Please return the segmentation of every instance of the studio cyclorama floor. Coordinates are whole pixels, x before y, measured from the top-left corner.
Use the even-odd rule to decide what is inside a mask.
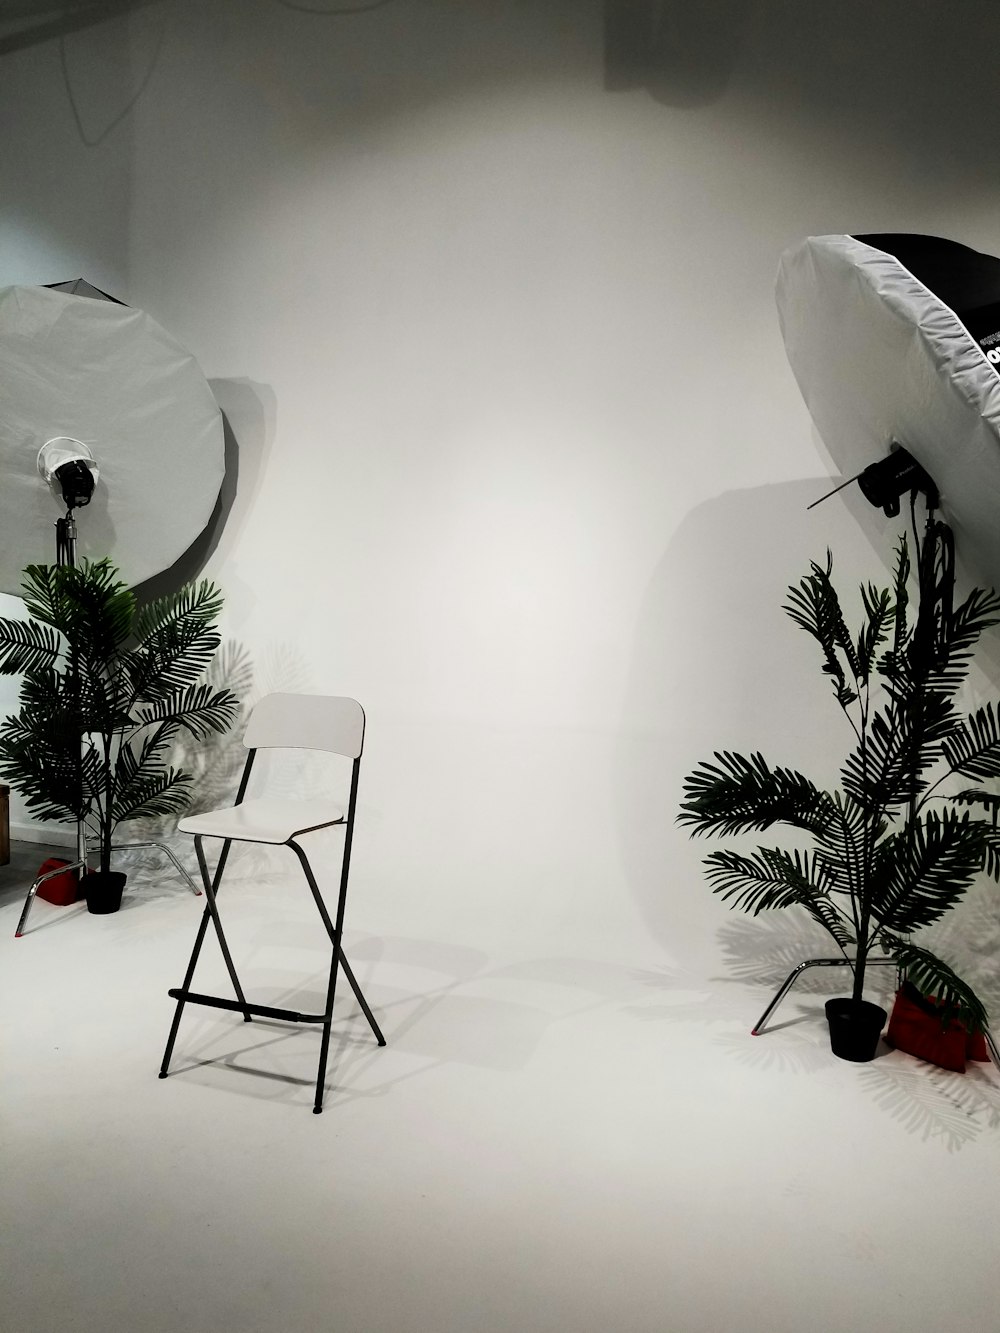
[[[0,875],[0,955],[3,1023],[2,1328],[13,1333],[469,1333],[611,1333],[864,1333],[868,1330],[987,1333],[1000,1328],[996,1259],[997,1180],[1000,1176],[1000,1071],[983,1065],[950,1075],[885,1048],[871,1065],[853,1066],[831,1056],[821,1007],[837,980],[812,979],[786,1001],[769,1033],[748,1035],[786,966],[756,977],[739,965],[741,922],[733,923],[732,966],[687,970],[662,963],[653,944],[641,960],[606,956],[596,922],[591,949],[516,951],[511,944],[369,931],[364,905],[353,902],[345,949],[390,1043],[379,1050],[345,987],[341,992],[324,1115],[311,1114],[316,1031],[190,1008],[181,1027],[170,1078],[156,1078],[173,1006],[165,992],[180,982],[201,905],[166,869],[137,861],[121,912],[108,918],[38,903],[22,940],[12,938],[24,892],[46,849],[21,843]],[[322,1007],[324,957],[308,897],[274,872],[229,887],[229,925],[246,986],[261,1003]],[[198,986],[226,993],[217,949],[208,949]]]

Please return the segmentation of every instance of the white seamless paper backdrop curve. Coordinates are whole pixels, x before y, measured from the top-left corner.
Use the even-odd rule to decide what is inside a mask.
[[[12,286],[0,289],[0,361],[3,377],[0,411],[0,590],[18,595],[25,564],[55,562],[54,523],[66,510],[37,472],[38,449],[49,439],[63,435],[84,441],[94,454],[100,478],[90,504],[76,511],[79,557],[110,557],[131,586],[165,570],[178,559],[207,525],[218,497],[225,469],[222,413],[194,357],[145,312],[108,301],[54,291],[43,287]]]
[[[848,235],[814,236],[787,250],[781,258],[776,290],[779,318],[789,363],[821,438],[845,477],[851,477],[886,455],[894,442],[905,447],[932,477],[940,491],[942,517],[952,526],[962,561],[991,584],[1000,587],[1000,379],[959,317],[894,257]]]

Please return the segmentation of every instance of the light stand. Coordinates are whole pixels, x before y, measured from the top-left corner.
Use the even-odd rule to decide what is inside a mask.
[[[53,489],[57,486],[67,510],[65,516],[56,520],[56,562],[58,566],[76,568],[77,528],[73,510],[90,504],[99,475],[94,456],[87,445],[72,437],[59,436],[46,441],[39,452],[37,466],[40,475]],[[82,881],[88,867],[88,852],[85,822],[77,819],[77,858],[73,863],[61,866],[38,877],[28,891],[14,938],[22,937],[31,907],[40,885],[56,876],[76,871],[78,881]],[[116,845],[114,851],[147,848],[159,850],[169,859],[177,872],[187,883],[194,895],[201,896],[201,890],[167,844],[157,840],[145,840]]]
[[[90,449],[82,442],[71,437],[58,436],[48,440],[39,451],[37,463],[39,474],[50,485],[57,482],[67,509],[66,515],[56,520],[56,564],[60,567],[76,567],[77,526],[73,513],[74,508],[88,504],[95,488],[98,472]],[[15,939],[22,936],[32,904],[39,887],[49,879],[75,871],[79,885],[87,871],[88,848],[84,820],[77,819],[76,860],[39,876],[29,888],[15,934]]]

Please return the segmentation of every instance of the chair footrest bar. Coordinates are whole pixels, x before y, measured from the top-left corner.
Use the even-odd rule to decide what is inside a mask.
[[[238,1001],[200,994],[177,988],[168,990],[169,997],[189,1003],[218,1008],[239,1013],[248,1013],[254,1016],[303,1023],[324,1023],[326,1014],[301,1013],[287,1009],[251,1004],[241,1005]]]

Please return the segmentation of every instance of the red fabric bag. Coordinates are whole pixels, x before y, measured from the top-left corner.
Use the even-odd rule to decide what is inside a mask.
[[[77,901],[79,883],[76,870],[59,875],[55,875],[39,886],[36,896],[58,906],[67,906]],[[64,859],[50,858],[43,863],[38,872],[37,878],[61,867],[72,864]]]
[[[937,1001],[932,997],[925,997],[911,982],[904,982],[896,996],[885,1037],[886,1041],[897,1049],[943,1068],[964,1073],[967,1060],[988,1060],[989,1056],[983,1034],[969,1034],[964,1024],[953,1018],[943,1027]]]

